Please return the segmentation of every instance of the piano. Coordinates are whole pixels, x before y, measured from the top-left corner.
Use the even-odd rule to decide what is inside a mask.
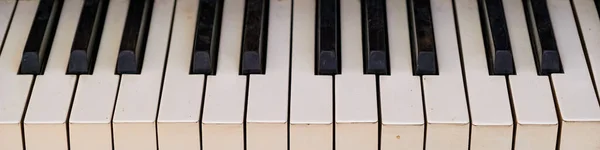
[[[600,22],[598,0],[0,0],[0,150],[570,150],[600,150]]]

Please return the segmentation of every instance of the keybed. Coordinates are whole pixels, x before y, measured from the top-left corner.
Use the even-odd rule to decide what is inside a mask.
[[[599,98],[600,58],[600,20],[597,1],[593,0],[453,0],[326,0],[310,1],[288,0],[0,0],[0,122],[0,149],[21,150],[66,150],[143,149],[268,150],[389,149],[471,149],[475,150],[526,149],[530,150],[563,149],[592,150],[600,147],[600,102]]]

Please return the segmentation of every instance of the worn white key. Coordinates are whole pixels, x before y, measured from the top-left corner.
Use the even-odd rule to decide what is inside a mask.
[[[378,148],[378,114],[375,75],[363,74],[362,54],[361,9],[361,5],[360,1],[352,0],[340,0],[341,28],[342,73],[335,76],[335,87],[334,91],[335,97],[335,120],[336,124],[335,135],[335,143],[336,149],[346,150],[350,149],[375,150]]]
[[[108,6],[102,37],[100,41],[95,67],[92,75],[80,75],[78,80],[76,92],[73,101],[69,122],[70,150],[101,150],[112,149],[112,134],[111,123],[117,91],[119,84],[119,75],[114,75],[117,59],[118,51],[126,18],[129,2],[129,0],[111,0]]]
[[[523,6],[521,0],[503,0],[505,14],[514,60],[516,75],[509,75],[510,86],[513,102],[513,106],[516,124],[516,128],[514,142],[514,150],[542,150],[555,149],[558,129],[558,123],[550,83],[547,76],[538,76],[533,53],[530,41]]]
[[[198,14],[199,0],[177,0],[172,32],[168,57],[164,84],[157,122],[158,142],[159,149],[196,150],[200,149],[200,126],[199,122],[202,105],[202,99],[205,75],[200,74],[194,75],[189,74],[191,59],[190,54],[192,54],[196,24],[196,19]]]
[[[470,106],[472,124],[470,150],[502,150],[511,149],[512,145],[513,124],[511,107],[505,77],[503,76],[493,76],[489,75],[487,62],[486,51],[484,44],[480,17],[479,10],[477,0],[455,0],[456,14],[463,58],[463,66],[465,73],[466,85],[468,93],[468,99]]]
[[[70,110],[72,97],[77,79],[77,75],[67,75],[66,71],[69,56],[80,14],[83,7],[83,0],[66,0],[63,5],[61,15],[58,24],[46,67],[43,75],[38,75],[35,80],[24,121],[25,146],[29,150],[68,150],[67,118]]]
[[[316,1],[310,1],[303,0],[299,1],[294,1],[292,44],[291,84],[290,109],[290,141],[289,145],[291,150],[331,150],[333,147],[333,94],[332,76],[324,76],[315,75],[315,49],[315,27]]]
[[[452,5],[452,1],[442,0],[431,0],[431,6],[434,33],[439,71],[439,75],[427,75],[422,77],[424,98],[428,126],[427,127],[425,148],[429,150],[463,150],[468,148],[469,138],[469,117],[466,97],[463,83],[456,31]]]
[[[406,0],[387,0],[387,11],[388,31],[389,42],[390,69],[391,74],[388,76],[380,76],[381,130],[381,150],[402,150],[423,149],[424,135],[425,131],[424,122],[423,104],[421,92],[420,77],[412,75],[411,55],[409,34],[408,26],[409,28]]]
[[[17,0],[4,0],[2,1],[0,1],[0,41],[5,41],[4,40],[5,36],[9,28],[9,24],[12,20],[13,12],[15,8]],[[2,44],[4,44],[0,42],[0,47],[2,47]]]
[[[157,149],[156,144],[155,118],[156,119],[160,95],[164,63],[166,56],[171,26],[172,16],[175,0],[155,0],[154,2],[149,30],[147,34],[147,42],[145,56],[141,74],[136,75],[128,74],[121,75],[121,81],[119,89],[113,121],[113,126],[114,150],[124,150],[139,149],[150,150]]]
[[[572,3],[576,13],[578,23],[581,30],[582,39],[585,43],[584,47],[587,51],[587,56],[589,60],[591,72],[592,72],[596,87],[600,87],[600,51],[597,49],[600,49],[600,42],[596,41],[600,39],[600,24],[598,12],[596,7],[595,2],[597,3],[599,1],[591,0],[577,0]],[[596,89],[598,94],[600,93],[600,89]]]
[[[21,130],[21,120],[23,116],[32,82],[33,76],[31,75],[17,75],[18,69],[20,64],[20,60],[26,41],[30,29],[32,25],[35,14],[39,1],[32,1],[21,1],[16,6],[10,30],[8,30],[3,48],[0,55],[0,84],[0,111],[0,149],[22,150],[23,146]]]
[[[561,129],[559,149],[596,149],[600,148],[600,121],[600,108],[597,97],[594,90],[593,83],[589,74],[584,54],[578,33],[571,5],[569,1],[557,0],[548,0],[548,5],[557,44],[563,67],[564,74],[552,74],[551,79],[554,86],[556,97],[556,103],[559,109],[562,124]]]
[[[248,76],[249,84],[247,105],[246,150],[280,150],[287,149],[288,143],[288,130],[288,112],[289,76],[290,34],[292,0],[270,0],[269,9],[267,55],[265,75],[255,74]]]
[[[202,118],[202,150],[244,150],[244,127],[245,97],[247,77],[239,74],[240,52],[242,35],[244,12],[245,0],[225,0],[223,9],[220,41],[226,42],[219,45],[219,55],[216,75],[207,77],[205,95]]]

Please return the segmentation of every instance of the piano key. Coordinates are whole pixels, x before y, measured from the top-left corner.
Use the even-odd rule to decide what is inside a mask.
[[[16,1],[8,1],[0,3],[0,46],[1,48],[4,43],[5,39],[7,35],[6,34],[10,28],[10,22],[12,21],[14,10],[16,6]],[[2,51],[0,48],[0,55]]]
[[[560,113],[561,121],[560,133],[558,149],[595,149],[600,147],[600,135],[600,118],[600,109],[597,97],[596,97],[593,84],[587,64],[577,29],[571,4],[567,1],[555,0],[548,0],[550,16],[551,20],[561,20],[552,22],[552,24],[555,28],[561,30],[555,30],[556,38],[558,49],[567,50],[569,51],[558,51],[563,64],[564,74],[551,74],[551,78],[556,99],[556,104]]]
[[[478,4],[477,0],[456,0],[454,4],[456,13],[460,46],[462,54],[464,73],[467,93],[472,123],[470,141],[470,149],[475,150],[500,150],[511,149],[512,145],[513,129],[513,122],[511,106],[505,78],[504,76],[490,76],[488,69],[494,68],[488,68],[483,36],[480,18],[478,10]]]
[[[534,48],[535,56],[539,72],[539,74],[544,75],[548,75],[554,73],[562,73],[563,71],[561,60],[559,54],[557,45],[556,40],[553,22],[549,14],[548,5],[546,0],[526,0],[524,2],[528,20],[530,35],[533,39],[532,44]]]
[[[332,76],[320,75],[315,75],[315,70],[317,57],[315,57],[318,52],[316,49],[315,31],[316,13],[317,1],[295,1],[293,5],[292,36],[291,74],[290,97],[290,101],[289,150],[329,150],[333,149],[333,85]]]
[[[469,143],[470,120],[462,75],[460,57],[456,30],[454,19],[452,3],[444,0],[431,0],[431,7],[437,9],[432,9],[432,19],[435,23],[433,27],[435,33],[434,35],[438,49],[439,75],[422,75],[422,82],[427,127],[425,138],[425,147],[429,150],[468,149]]]
[[[49,51],[48,49],[52,47],[53,39],[54,41],[55,32],[58,21],[60,17],[63,1],[61,0],[40,0],[36,12],[34,21],[29,33],[22,57],[21,62],[19,73],[22,74],[43,74]]]
[[[106,19],[97,55],[97,60],[93,69],[93,74],[80,75],[77,84],[69,119],[69,137],[71,150],[101,150],[112,149],[112,128],[111,123],[120,77],[114,73],[118,53],[119,43],[121,42],[122,32],[125,23],[127,10],[130,0],[111,0],[107,8]]]
[[[507,25],[513,51],[516,75],[508,75],[510,93],[511,91],[514,113],[516,130],[514,133],[514,149],[517,150],[525,149],[530,150],[540,150],[555,149],[559,124],[558,123],[551,86],[547,76],[538,76],[534,57],[527,29],[527,25],[523,6],[521,0],[504,0],[503,2]]]
[[[102,34],[105,16],[106,16],[106,11],[109,1],[101,0],[86,0],[79,20],[76,33],[71,49],[71,53],[69,59],[69,64],[67,70],[67,74],[91,74],[96,58],[100,36]]]
[[[202,147],[203,150],[243,150],[245,145],[244,138],[244,122],[245,114],[247,77],[240,74],[240,64],[242,40],[244,12],[245,0],[226,0],[224,3],[220,41],[228,41],[228,44],[221,44],[219,47],[218,64],[216,76],[208,76],[206,80],[206,87],[203,107],[203,111],[201,115],[202,123],[201,127]]]
[[[409,26],[406,0],[387,0],[387,12],[388,26],[394,28],[389,28],[389,40],[394,42],[389,42],[390,70],[391,74],[379,76],[381,124],[381,137],[380,146],[382,150],[405,149],[423,149],[425,128],[422,95],[420,77],[414,76],[412,72],[410,42],[410,32],[407,30]]]
[[[223,0],[202,0],[199,5],[198,14],[202,15],[197,15],[195,39],[194,43],[191,73],[194,74],[207,74],[214,75],[215,70],[216,66],[216,58],[218,53],[218,49],[220,32],[220,28]]]
[[[114,150],[127,150],[136,149],[153,150],[157,149],[156,126],[155,128],[158,108],[165,61],[167,52],[175,1],[173,0],[156,0],[152,7],[153,10],[147,40],[147,52],[143,64],[144,71],[139,74],[122,74],[112,122],[114,146]]]
[[[361,12],[356,10],[361,10],[361,5],[360,1],[356,1],[342,0],[340,4],[341,20],[341,37],[346,37],[341,39],[343,49],[342,56],[342,70],[341,74],[334,76],[335,112],[335,145],[336,149],[349,149],[376,150],[378,147],[378,115],[376,85],[376,80],[375,75],[364,74],[362,56]]]
[[[432,17],[432,13],[431,4],[430,0],[411,0],[409,3],[409,8],[410,12],[409,17],[411,21],[410,25],[411,35],[412,48],[414,56],[413,64],[414,64],[413,70],[416,75],[435,75],[439,74],[438,67],[438,63],[436,51],[436,43],[434,31],[434,22]]]
[[[596,93],[600,93],[600,89],[597,87],[600,87],[600,52],[596,49],[600,49],[600,43],[595,41],[600,40],[600,24],[599,15],[594,11],[598,11],[597,5],[600,5],[600,2],[596,1],[588,0],[573,2],[573,9],[575,10],[581,37],[584,44],[584,53],[587,57],[587,60],[589,64],[590,72],[594,80],[593,81],[595,85],[596,89]],[[596,6],[594,8],[593,2]]]
[[[264,74],[265,70],[265,64],[266,56],[265,52],[267,41],[268,20],[269,8],[269,0],[246,0],[244,24],[243,36],[242,43],[241,70],[241,74]]]
[[[62,9],[64,13],[60,14],[60,20],[56,29],[55,39],[52,47],[48,47],[51,51],[44,74],[36,77],[23,121],[23,125],[25,146],[28,150],[69,150],[69,145],[67,130],[68,126],[66,123],[70,112],[72,96],[75,91],[75,86],[77,83],[77,75],[68,75],[64,73],[67,68],[69,55],[71,47],[82,8],[84,2],[80,0],[65,0]]]
[[[484,41],[485,43],[485,47],[487,50],[489,69],[490,74],[495,75],[504,75],[515,74],[513,56],[511,48],[511,43],[509,39],[509,35],[503,8],[503,4],[501,0],[479,0],[480,16],[482,16]]]
[[[146,49],[146,44],[148,35],[149,25],[153,11],[154,0],[132,0],[127,14],[127,20],[123,31],[123,35],[119,50],[119,56],[117,61],[117,65],[116,74],[140,74],[143,65],[144,59],[144,53]]]
[[[23,150],[22,131],[21,126],[21,122],[24,111],[27,104],[28,97],[34,76],[32,75],[18,75],[18,70],[22,53],[25,46],[27,37],[33,22],[35,15],[35,10],[40,2],[36,1],[22,1],[15,5],[16,1],[12,1],[15,8],[12,21],[10,22],[11,26],[7,33],[4,45],[0,55],[0,84],[0,111],[0,137],[0,149]],[[0,6],[5,6],[2,4],[11,4],[7,2],[5,3],[0,3]]]
[[[316,47],[316,54],[315,56],[317,60],[315,67],[316,73],[318,75],[330,75],[339,74],[341,71],[341,60],[340,39],[341,41],[340,32],[340,7],[339,9],[340,0],[318,0],[316,6]]]
[[[363,36],[365,47],[364,45],[365,62],[366,64],[365,69],[367,74],[389,74],[389,62],[388,37],[387,33],[388,31],[387,27],[386,8],[386,4],[385,0],[370,0],[368,1],[362,1],[363,21]]]
[[[203,15],[197,12],[202,11],[204,1],[192,0],[177,0],[175,8],[173,26],[169,48],[166,70],[157,121],[158,149],[197,150],[199,150],[201,145],[200,128],[200,119],[204,89],[206,75],[200,74],[190,75],[189,72],[192,60],[193,58],[188,56],[198,49],[194,49],[194,39],[196,26],[197,18],[203,18],[196,15]]]
[[[280,150],[287,149],[288,145],[288,114],[289,74],[290,53],[291,19],[292,1],[270,0],[269,5],[268,36],[267,40],[269,41],[266,46],[266,71],[264,75],[260,74],[253,74],[248,76],[248,90],[246,124],[246,150]]]

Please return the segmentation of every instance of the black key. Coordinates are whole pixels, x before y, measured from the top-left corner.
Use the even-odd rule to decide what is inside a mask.
[[[94,66],[99,44],[103,29],[104,20],[106,15],[106,11],[109,1],[105,0],[86,0],[83,7],[74,39],[72,46],[67,70],[67,74],[91,74]]]
[[[538,74],[543,75],[548,75],[554,73],[562,73],[562,65],[556,43],[551,20],[547,6],[546,0],[524,0],[527,15],[528,23],[529,30],[536,61],[538,68]]]
[[[195,42],[194,44],[191,68],[191,74],[205,74],[214,75],[216,67],[218,51],[220,31],[221,17],[222,12],[223,0],[200,0],[199,8],[198,13],[196,25]]]
[[[411,28],[411,38],[413,57],[413,66],[414,74],[419,75],[437,75],[438,73],[434,34],[432,17],[431,10],[430,0],[410,0],[409,8],[411,11],[409,17],[413,23],[410,24]]]
[[[245,12],[244,29],[243,34],[241,62],[241,69],[240,74],[265,74],[266,52],[267,41],[268,19],[268,9],[269,5],[268,0],[246,0]]]
[[[138,74],[141,72],[141,68],[143,61],[144,55],[147,36],[153,4],[153,0],[130,0],[130,3],[122,38],[122,39],[119,51],[116,69],[116,74]]]
[[[20,66],[19,70],[19,74],[43,74],[50,50],[51,49],[63,3],[63,0],[40,0],[35,17],[28,36],[22,57]]]
[[[316,60],[315,65],[317,75],[327,75],[340,74],[341,72],[340,29],[340,20],[339,0],[318,0],[317,5],[316,36],[316,51],[315,55]]]
[[[504,13],[503,4],[501,0],[480,0],[481,19],[482,23],[484,36],[484,40],[487,51],[489,71],[491,75],[510,75],[515,74],[514,63],[511,49],[511,45],[510,41]]]
[[[386,11],[385,0],[362,0],[363,34],[363,56],[366,56],[365,60],[363,64],[366,64],[365,73],[370,74],[389,74],[389,63],[388,59],[389,55],[387,31],[387,26]]]

